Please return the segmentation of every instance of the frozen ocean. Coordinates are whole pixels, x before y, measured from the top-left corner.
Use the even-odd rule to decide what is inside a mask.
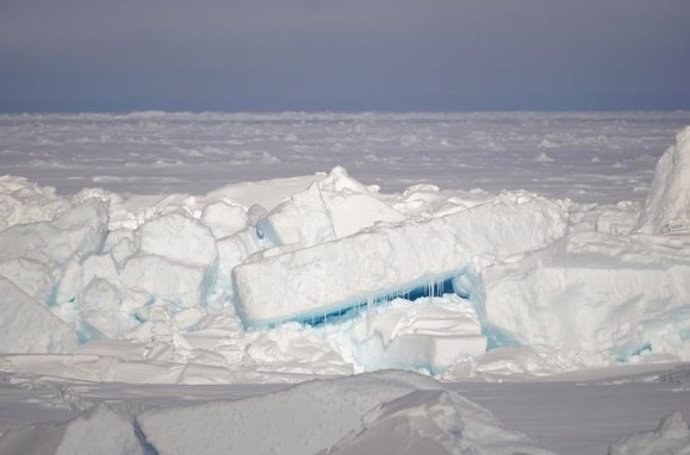
[[[548,454],[690,454],[690,142],[690,112],[355,113],[165,113],[0,115],[0,372],[0,454]]]

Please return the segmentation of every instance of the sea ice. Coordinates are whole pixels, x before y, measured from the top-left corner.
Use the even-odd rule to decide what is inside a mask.
[[[376,186],[362,185],[337,166],[328,174],[224,186],[205,195],[123,195],[90,188],[67,199],[18,177],[0,179],[0,210],[8,214],[7,226],[0,233],[0,273],[22,291],[33,305],[60,322],[55,329],[59,337],[65,327],[82,341],[136,340],[147,344],[141,358],[230,368],[226,374],[247,377],[276,374],[294,381],[297,375],[371,370],[387,367],[420,369],[450,377],[472,364],[471,372],[523,371],[539,374],[579,367],[641,360],[651,353],[690,359],[690,311],[685,303],[690,295],[689,241],[683,229],[684,160],[689,134],[686,130],[660,162],[650,197],[642,209],[638,201],[622,201],[615,205],[580,204],[521,192],[492,194],[479,190],[466,192],[441,189],[431,184],[414,185],[401,194],[382,194]],[[119,363],[112,370],[124,375],[135,365]],[[189,377],[204,382],[205,373],[189,368]],[[187,380],[173,372],[166,377]],[[395,304],[380,304],[402,296]],[[51,350],[43,345],[29,351]],[[288,322],[284,329],[268,329]],[[502,352],[485,352],[503,346]]]

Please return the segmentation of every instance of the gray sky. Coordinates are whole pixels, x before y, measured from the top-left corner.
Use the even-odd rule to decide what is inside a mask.
[[[0,111],[121,111],[146,109],[179,110],[438,110],[442,111],[539,109],[550,110],[690,109],[690,0],[187,0],[0,0]]]

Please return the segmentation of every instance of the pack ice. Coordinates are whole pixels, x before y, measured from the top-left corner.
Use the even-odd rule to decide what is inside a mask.
[[[79,354],[57,358],[14,355],[4,359],[3,368],[44,373],[57,368],[62,375],[115,380],[190,382],[269,380],[299,381],[307,374],[344,374],[390,367],[422,370],[449,378],[465,375],[512,373],[545,374],[582,367],[651,359],[690,359],[690,164],[690,129],[686,129],[659,161],[648,198],[642,205],[628,201],[604,206],[552,199],[523,191],[495,193],[442,190],[432,185],[414,185],[401,194],[386,194],[354,180],[339,166],[326,174],[230,185],[204,195],[169,194],[156,196],[124,195],[88,188],[68,198],[18,177],[0,178],[0,265],[2,352],[14,354],[43,353]],[[80,369],[77,360],[91,364]]]

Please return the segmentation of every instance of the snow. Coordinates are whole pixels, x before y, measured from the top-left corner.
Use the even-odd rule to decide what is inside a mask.
[[[14,175],[0,178],[0,375],[41,391],[34,400],[48,404],[78,383],[121,381],[127,384],[185,385],[244,383],[304,383],[296,387],[212,403],[139,405],[126,392],[104,406],[102,396],[78,402],[67,420],[27,419],[0,436],[2,453],[74,453],[105,425],[112,431],[103,438],[103,453],[211,453],[266,453],[514,453],[543,453],[534,439],[506,429],[501,422],[532,435],[541,431],[509,413],[498,420],[476,403],[488,403],[499,411],[510,408],[468,388],[473,403],[428,376],[447,381],[529,381],[526,389],[549,391],[539,380],[586,373],[595,368],[645,368],[653,372],[690,360],[690,249],[688,199],[690,128],[681,131],[653,171],[655,159],[690,118],[683,112],[598,114],[164,114],[0,116],[0,166]],[[676,413],[651,432],[653,422],[677,409],[687,413],[687,380],[668,387],[679,399],[665,401],[649,389],[642,391],[664,405],[641,425],[623,417],[615,434],[599,436],[595,447],[617,453],[684,453],[688,427]],[[563,414],[578,393],[560,384],[551,396]],[[378,372],[389,367],[423,373],[425,377],[402,372]],[[492,391],[505,400],[516,387]],[[610,388],[636,390],[623,379]],[[271,428],[272,438],[250,428]],[[118,448],[110,439],[128,441]],[[44,183],[60,184],[58,192]]]

